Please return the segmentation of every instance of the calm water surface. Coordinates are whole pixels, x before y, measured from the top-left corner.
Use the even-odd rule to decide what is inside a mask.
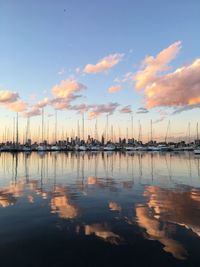
[[[160,266],[189,266],[200,267],[200,158],[196,157],[191,153],[176,154],[172,153],[82,153],[76,153],[14,154],[4,153],[0,154],[0,261],[2,267],[13,266],[55,267],[66,266]]]

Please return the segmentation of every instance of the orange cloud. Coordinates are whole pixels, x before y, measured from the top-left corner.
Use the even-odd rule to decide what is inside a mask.
[[[93,64],[87,64],[84,68],[84,72],[89,74],[94,73],[98,73],[107,71],[119,63],[122,59],[124,55],[116,53],[117,54],[112,54],[106,57],[105,57],[98,62],[99,63]]]
[[[85,225],[85,235],[93,235],[93,234],[99,238],[114,245],[119,245],[122,241],[119,235],[116,234],[111,231],[110,231],[109,227],[105,224],[92,224],[90,225]]]
[[[122,208],[121,207],[118,203],[114,202],[110,201],[112,202],[109,202],[109,209],[113,211],[119,211],[120,212]]]
[[[73,80],[62,80],[59,85],[57,85],[52,88],[52,92],[55,97],[62,98],[67,98],[76,93],[86,88],[83,84],[79,83],[75,80],[71,79]]]
[[[161,106],[165,106],[172,107],[176,106],[193,105],[200,103],[200,59],[196,59],[191,65],[180,68],[173,72],[160,77],[154,82],[146,87],[145,91],[146,99],[146,107],[151,108]]]
[[[108,92],[111,93],[115,93],[123,89],[122,88],[121,86],[112,86],[108,88]]]
[[[8,110],[9,109],[10,111],[19,112],[24,112],[27,108],[27,103],[23,102],[25,101],[19,100],[18,101],[11,103],[10,103],[6,106]]]
[[[136,89],[140,89],[144,88],[149,84],[150,84],[156,80],[158,74],[168,70],[169,68],[168,63],[169,63],[176,57],[179,52],[181,48],[181,42],[177,41],[165,49],[160,52],[156,57],[151,56],[147,56],[144,60],[142,64],[141,70],[140,70],[135,74],[133,78],[136,82]]]
[[[20,100],[19,94],[18,93],[6,90],[1,90],[0,93],[0,105],[1,105],[5,108],[11,111],[17,112],[21,112],[25,111],[27,107],[27,103],[23,102],[25,101]]]
[[[14,102],[18,100],[19,98],[19,94],[15,92],[13,92],[6,90],[0,90],[0,104],[5,104]]]

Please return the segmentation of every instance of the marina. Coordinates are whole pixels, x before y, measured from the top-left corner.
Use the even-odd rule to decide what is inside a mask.
[[[54,1],[42,0],[0,0],[0,205],[0,267],[187,267],[200,267],[200,136],[199,132],[200,118],[200,45],[199,41],[200,17],[200,1],[118,0],[64,0]]]

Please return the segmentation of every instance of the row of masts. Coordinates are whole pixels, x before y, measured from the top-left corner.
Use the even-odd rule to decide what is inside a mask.
[[[113,125],[109,126],[109,114],[106,117],[106,123],[105,128],[101,135],[98,132],[98,125],[96,120],[94,128],[94,132],[93,136],[95,140],[99,140],[103,135],[106,141],[116,142],[116,136]],[[50,144],[50,133],[49,122],[48,120],[45,128],[44,112],[44,108],[42,108],[41,117],[41,132],[39,126],[38,133],[38,139],[42,144],[45,140]],[[82,113],[82,130],[80,130],[80,123],[78,119],[77,124],[77,136],[72,128],[70,136],[73,138],[76,137],[81,140],[85,140],[85,124],[84,113]],[[19,117],[18,112],[13,119],[13,136],[12,140],[17,146],[19,143]],[[26,126],[25,135],[23,139],[23,143],[27,143],[30,138],[31,140],[30,119],[28,116]],[[60,138],[58,138],[58,126],[57,109],[55,113],[54,136],[52,135],[53,142],[56,143]],[[134,137],[133,116],[131,116],[131,135],[127,126],[126,131],[126,139],[128,143],[128,138],[133,139]],[[189,121],[186,133],[186,140],[188,144],[191,143],[192,138],[191,133],[191,125]],[[138,135],[135,139],[141,142],[143,138],[142,133],[142,125],[139,119],[138,124]],[[170,138],[171,124],[169,120],[167,127],[166,133],[164,138],[164,142],[167,143]],[[148,138],[149,142],[154,140],[154,136],[153,123],[150,119],[150,136]],[[5,133],[3,136],[3,141],[5,142],[9,140],[8,136],[9,134],[9,128],[6,128]],[[199,140],[199,126],[197,121],[196,128],[196,135],[193,139]],[[63,140],[66,139],[70,132],[64,134],[63,128],[62,133],[61,139]],[[121,129],[119,126],[119,130],[118,135],[120,139],[121,136]]]

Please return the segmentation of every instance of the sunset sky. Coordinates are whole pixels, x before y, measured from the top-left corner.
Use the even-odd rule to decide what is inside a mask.
[[[109,126],[113,125],[116,136],[121,132],[125,137],[128,128],[130,138],[131,116],[133,116],[135,138],[138,134],[138,121],[141,121],[143,139],[147,141],[150,130],[150,120],[153,120],[154,137],[162,139],[166,132],[168,121],[171,122],[171,136],[180,138],[188,135],[188,123],[191,123],[191,135],[196,135],[196,124],[200,117],[200,40],[199,36],[200,22],[200,1],[175,0],[171,1],[149,0],[100,0],[70,0],[49,1],[45,0],[0,0],[0,106],[1,110],[0,117],[1,127],[0,140],[5,129],[12,129],[13,118],[18,110],[20,117],[20,128],[22,136],[26,125],[27,117],[30,117],[31,130],[36,139],[38,130],[41,125],[41,108],[44,107],[45,119],[45,128],[49,124],[53,134],[55,108],[58,118],[59,138],[66,132],[70,135],[73,128],[77,132],[77,120],[82,124],[81,113],[84,112],[85,120],[86,134],[94,134],[94,126],[97,119],[99,135],[104,131],[106,120],[106,115],[109,115]]]

